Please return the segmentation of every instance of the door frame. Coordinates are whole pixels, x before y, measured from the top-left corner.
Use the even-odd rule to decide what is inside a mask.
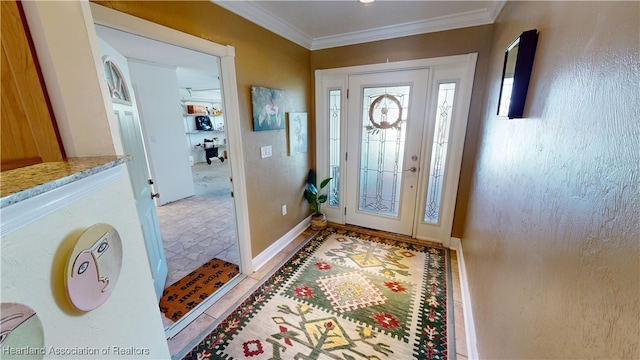
[[[94,3],[90,3],[90,8],[94,23],[185,48],[217,56],[220,60],[220,72],[226,126],[227,148],[230,159],[230,171],[233,180],[231,186],[234,197],[234,205],[239,248],[241,276],[234,279],[226,284],[225,288],[230,288],[236,284],[244,277],[253,272],[248,209],[248,203],[245,172],[242,163],[243,156],[238,95],[235,67],[235,48],[231,46],[225,46],[154,23],[117,11],[102,6]],[[167,337],[172,337],[193,320],[222,295],[214,294],[204,301],[178,321],[165,329]]]
[[[348,91],[348,79],[350,75],[430,68],[428,83],[430,88],[427,94],[433,94],[435,85],[450,80],[457,83],[460,91],[456,93],[457,103],[463,104],[457,108],[459,116],[458,130],[451,135],[452,148],[448,158],[449,163],[447,173],[459,175],[463,150],[477,57],[477,52],[468,54],[385,63],[353,66],[315,71],[316,123],[316,171],[319,178],[330,177],[329,158],[330,135],[328,107],[328,98],[325,93],[328,90],[337,90]],[[413,237],[422,240],[435,241],[449,247],[459,176],[447,176],[443,198],[451,204],[443,209],[441,224],[442,230],[437,237],[427,236],[420,233],[418,228],[423,211],[415,211]],[[340,137],[340,169],[346,169],[345,159],[348,139],[342,135],[347,133],[347,107],[346,96],[341,96],[340,109],[341,122]],[[339,206],[332,206],[326,203],[323,211],[329,221],[341,224],[346,223],[345,208],[345,191],[340,191]],[[431,150],[424,145],[433,137],[433,129],[429,127],[424,132],[423,144],[421,157],[423,162],[430,158]],[[427,114],[435,114],[436,105],[432,95],[428,95],[427,104]],[[426,181],[420,181],[419,188],[420,199],[426,192]],[[346,176],[340,176],[338,185],[341,190],[346,188]],[[429,169],[423,169],[422,175]]]

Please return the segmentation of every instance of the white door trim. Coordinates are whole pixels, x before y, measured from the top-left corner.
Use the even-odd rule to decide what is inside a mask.
[[[231,186],[234,196],[235,210],[240,260],[241,275],[223,287],[229,289],[253,270],[251,249],[247,194],[244,168],[242,164],[243,156],[238,95],[235,67],[235,48],[231,46],[224,46],[114,10],[96,4],[90,3],[91,11],[94,23],[185,48],[203,52],[220,58],[221,83],[226,121],[227,148],[230,159],[230,171],[233,180]],[[168,338],[174,336],[220,297],[222,293],[218,292],[201,303],[186,316],[166,328],[165,333]]]
[[[220,57],[223,98],[226,119],[227,148],[232,161],[230,161],[231,171],[233,178],[232,188],[235,199],[235,206],[240,255],[241,269],[244,274],[252,273],[252,258],[250,242],[250,230],[248,222],[248,207],[244,167],[241,165],[243,156],[238,95],[235,67],[235,47],[221,45],[164,26],[92,3],[89,3],[94,23],[186,48]]]

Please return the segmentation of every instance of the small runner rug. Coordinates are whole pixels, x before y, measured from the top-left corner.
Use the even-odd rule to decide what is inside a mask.
[[[233,310],[198,344],[186,354],[185,359],[341,359],[345,360],[408,359],[447,359],[447,300],[446,249],[404,242],[395,237],[386,238],[343,229],[328,228],[314,236],[270,277]]]
[[[160,300],[160,309],[165,315],[169,319],[176,321],[200,303],[239,273],[239,269],[238,265],[216,258],[214,258],[205,263],[195,270],[165,289]]]

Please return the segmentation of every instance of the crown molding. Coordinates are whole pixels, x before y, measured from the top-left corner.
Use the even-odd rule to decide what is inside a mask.
[[[501,6],[497,8],[493,5],[491,9],[473,11],[446,16],[389,26],[369,29],[367,30],[313,39],[311,50],[317,50],[335,47],[390,39],[402,37],[436,32],[456,29],[489,24],[493,23],[504,3],[503,1]]]
[[[310,50],[317,50],[395,38],[475,26],[490,24],[494,22],[507,1],[492,1],[489,7],[482,10],[472,11],[425,20],[411,22],[395,25],[375,28],[354,32],[324,37],[314,38],[255,5],[252,1],[229,1],[209,0],[212,2],[268,30]]]
[[[244,18],[266,29],[291,41],[307,49],[311,49],[312,45],[312,41],[311,37],[300,30],[292,26],[255,5],[250,1],[228,1],[210,0],[211,2]]]

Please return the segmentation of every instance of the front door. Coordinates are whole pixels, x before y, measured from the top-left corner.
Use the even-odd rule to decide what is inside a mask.
[[[397,71],[350,76],[348,80],[349,84],[348,119],[347,129],[348,137],[346,195],[346,223],[389,231],[401,234],[412,235],[420,172],[422,135],[425,121],[428,75],[429,69]]]
[[[105,43],[100,41],[106,79],[109,86],[114,113],[119,125],[120,136],[124,152],[134,158],[126,164],[134,195],[137,211],[146,247],[157,298],[159,300],[164,289],[168,271],[155,205],[153,198],[158,195],[153,193],[152,184],[141,131],[136,109],[133,103],[133,89],[129,86],[130,82],[128,74],[126,58]]]
[[[316,153],[318,174],[321,179],[328,175],[333,178],[328,187],[328,200],[323,209],[329,221],[350,224],[408,235],[420,239],[441,242],[448,246],[451,234],[476,62],[477,54],[467,54],[446,57],[367,65],[316,71]]]

